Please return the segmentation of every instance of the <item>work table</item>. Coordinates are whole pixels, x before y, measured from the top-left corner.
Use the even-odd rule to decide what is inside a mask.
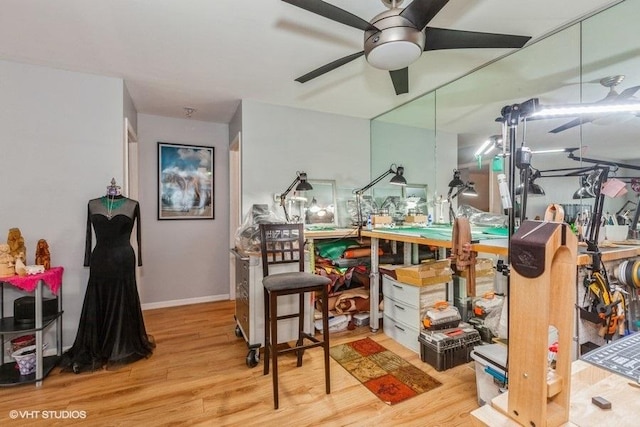
[[[380,239],[403,242],[413,244],[404,246],[404,264],[412,264],[412,253],[418,253],[412,250],[412,245],[425,245],[439,248],[438,259],[446,259],[446,250],[452,247],[452,226],[437,225],[429,227],[405,227],[383,228],[368,230],[362,230],[361,236],[371,238],[371,268],[370,293],[378,296],[380,283],[379,278],[379,260],[378,251]],[[508,239],[500,229],[493,234],[490,229],[474,229],[472,233],[472,250],[478,252],[505,256],[508,251]],[[370,326],[373,332],[378,331],[380,315],[378,305],[372,302],[376,299],[371,298],[370,315]]]
[[[452,226],[438,225],[429,227],[401,227],[369,229],[361,230],[361,236],[371,238],[371,293],[376,294],[379,290],[379,265],[378,248],[379,239],[409,243],[413,245],[425,245],[439,248],[439,259],[446,258],[446,249],[452,248]],[[472,250],[478,253],[484,253],[502,256],[508,256],[508,238],[503,228],[477,227],[472,230]],[[606,262],[620,260],[640,256],[640,241],[637,246],[617,244],[612,244],[605,241],[600,248],[602,261]],[[577,266],[589,265],[592,261],[592,255],[586,252],[586,248],[580,244],[577,260]],[[371,327],[373,332],[377,331],[379,322],[373,320],[380,318],[378,304],[371,304]],[[405,245],[404,264],[412,264],[411,251],[411,245]]]
[[[640,256],[640,242],[636,245],[624,244],[604,244],[600,246],[601,260],[605,262],[613,261]],[[591,253],[586,252],[586,247],[580,244],[578,250],[577,265],[580,266],[588,265],[592,262]]]

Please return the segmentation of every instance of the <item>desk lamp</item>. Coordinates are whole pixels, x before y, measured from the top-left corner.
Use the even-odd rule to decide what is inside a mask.
[[[528,180],[527,195],[537,197],[545,195],[545,190],[538,184],[534,181],[542,176],[539,170],[534,171],[536,172],[531,173],[532,168],[529,166],[529,178]],[[517,195],[521,195],[523,191],[524,187],[524,179],[521,184],[516,188],[515,193]]]
[[[286,208],[286,197],[291,190],[296,186],[295,191],[308,191],[314,188],[308,183],[307,178],[307,174],[304,172],[296,172],[297,176],[294,180],[284,192],[280,194],[280,204],[283,208],[285,215],[286,223],[291,222]]]
[[[449,218],[450,224],[453,224],[453,220],[455,216],[455,213],[452,206],[452,200],[461,195],[475,197],[478,195],[473,182],[464,182],[460,177],[460,171],[456,169],[454,172],[453,179],[449,183],[449,190],[447,196],[447,202],[449,206]],[[454,189],[457,191],[454,193]]]
[[[404,168],[401,166],[396,166],[395,164],[391,164],[390,168],[372,181],[360,189],[354,190],[354,194],[356,195],[356,200],[358,220],[358,237],[360,237],[362,226],[362,219],[361,200],[363,193],[384,179],[387,175],[394,175],[389,181],[391,184],[404,186],[408,185],[404,176]]]
[[[590,184],[586,175],[581,175],[581,186],[573,195],[573,199],[594,198],[595,196],[593,192],[592,185]]]

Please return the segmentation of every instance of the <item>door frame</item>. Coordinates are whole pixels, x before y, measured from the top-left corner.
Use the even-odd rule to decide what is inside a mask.
[[[229,212],[229,248],[235,248],[235,236],[242,223],[242,141],[241,132],[238,132],[229,147],[229,193],[230,197]],[[236,300],[235,254],[229,253],[230,265],[230,275],[229,292],[230,300]]]

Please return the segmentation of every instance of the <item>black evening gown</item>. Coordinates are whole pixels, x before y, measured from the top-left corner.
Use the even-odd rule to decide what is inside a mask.
[[[90,273],[76,338],[74,344],[65,354],[62,361],[63,368],[77,372],[89,371],[104,368],[113,368],[148,357],[152,354],[155,344],[152,337],[146,333],[136,282],[136,256],[130,241],[132,230],[137,220],[138,266],[142,265],[140,254],[141,247],[140,214],[139,205],[137,201],[121,196],[112,196],[90,200],[88,206],[85,258],[84,265],[90,267]],[[96,236],[96,244],[92,251],[92,225]]]

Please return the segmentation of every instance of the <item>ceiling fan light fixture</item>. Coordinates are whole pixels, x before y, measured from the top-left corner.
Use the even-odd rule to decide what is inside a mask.
[[[385,43],[375,47],[367,56],[367,61],[374,67],[379,69],[392,71],[402,69],[408,66],[417,60],[420,56],[422,52],[419,46],[411,42],[401,40]]]
[[[405,18],[399,15],[403,9],[395,8],[377,15],[370,23],[376,28],[365,31],[364,38],[364,50],[367,61],[375,68],[391,71],[398,70],[405,68],[417,60],[423,52],[425,44],[425,33],[416,28]]]

